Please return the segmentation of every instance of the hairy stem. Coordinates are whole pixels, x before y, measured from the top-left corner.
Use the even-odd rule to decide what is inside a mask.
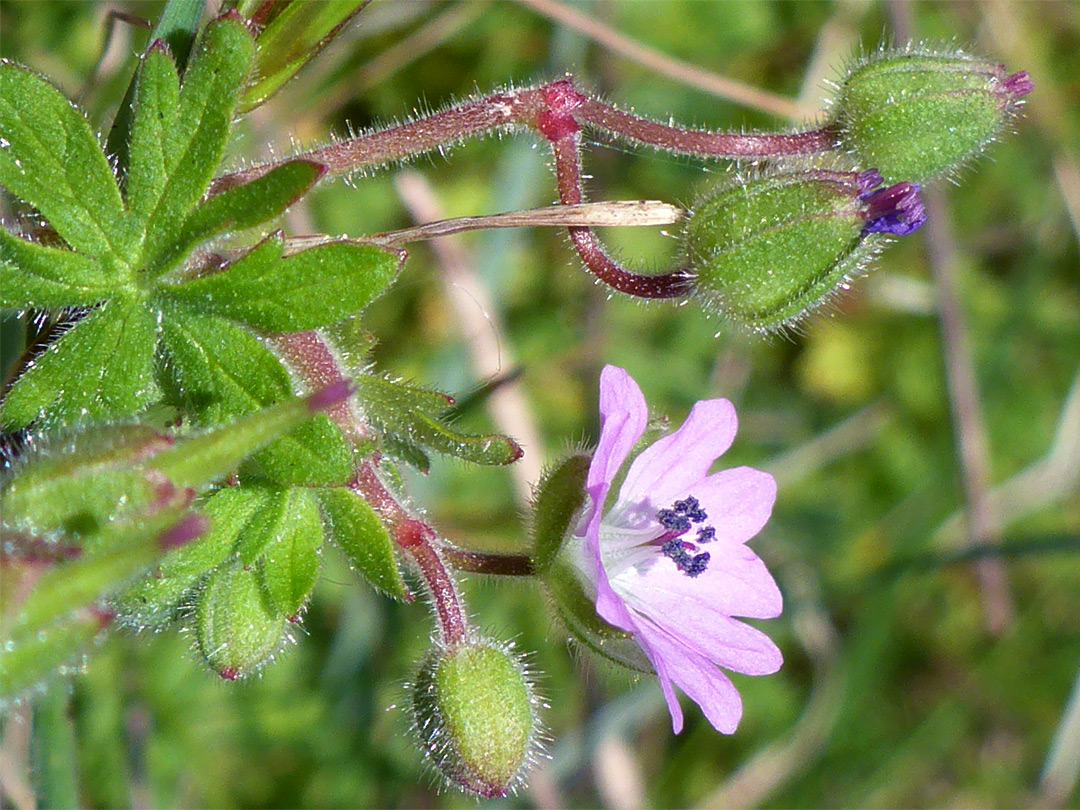
[[[445,562],[456,570],[474,573],[507,576],[535,576],[537,572],[534,566],[532,557],[526,554],[481,552],[461,549],[444,545],[442,549],[442,555]]]

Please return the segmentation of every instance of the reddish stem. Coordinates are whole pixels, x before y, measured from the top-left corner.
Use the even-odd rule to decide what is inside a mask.
[[[569,77],[545,85],[495,93],[433,114],[296,155],[293,159],[314,160],[327,166],[330,174],[340,174],[398,161],[478,135],[509,130],[524,125],[538,130],[552,141],[553,135],[545,125],[550,113],[565,113],[578,124],[593,127],[608,134],[677,154],[717,158],[742,159],[818,153],[835,148],[835,132],[829,128],[785,134],[744,134],[689,129],[652,121],[617,109],[579,92]],[[270,163],[220,177],[211,186],[210,195],[263,176],[278,164]]]
[[[379,477],[374,461],[368,457],[357,464],[355,476],[349,487],[368,502],[379,516],[399,547],[409,556],[423,580],[432,602],[442,640],[448,644],[463,640],[467,636],[468,626],[462,601],[456,590],[452,577],[442,560],[438,546],[438,537],[431,527],[411,515]],[[331,347],[317,331],[273,335],[269,340],[285,362],[300,376],[306,386],[321,388],[343,382],[346,378],[339,359]],[[346,401],[326,410],[354,444],[367,436],[367,429]]]
[[[664,124],[631,114],[592,98],[587,98],[577,111],[575,117],[580,123],[593,127],[609,135],[676,154],[728,158],[759,159],[787,155],[809,154],[827,151],[836,147],[837,133],[829,128],[784,134],[749,134],[690,129]]]
[[[591,228],[580,226],[568,227],[568,232],[577,253],[588,270],[600,280],[617,290],[640,298],[659,299],[684,297],[689,292],[691,277],[686,271],[681,270],[655,275],[638,274],[624,268],[609,255]],[[573,132],[552,142],[560,201],[564,204],[577,204],[583,201],[580,174],[580,133]]]

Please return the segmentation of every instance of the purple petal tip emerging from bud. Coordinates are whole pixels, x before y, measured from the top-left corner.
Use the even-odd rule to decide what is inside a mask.
[[[884,182],[882,175],[877,169],[870,169],[859,174],[856,179],[859,190],[864,194],[869,193]]]
[[[186,516],[180,521],[161,533],[158,538],[158,544],[162,550],[168,550],[179,547],[204,534],[209,529],[209,519],[201,513],[194,513]]]
[[[888,233],[899,236],[905,236],[917,230],[926,220],[925,208],[919,195],[920,186],[907,182],[902,182],[889,187],[860,195],[868,203],[866,223],[864,227],[864,233]]]
[[[306,403],[310,411],[322,411],[347,400],[354,390],[351,381],[344,379],[332,383],[308,396]]]
[[[1005,92],[1014,97],[1021,97],[1031,93],[1034,89],[1034,84],[1028,71],[1020,71],[1006,77],[1001,83],[1001,87]]]

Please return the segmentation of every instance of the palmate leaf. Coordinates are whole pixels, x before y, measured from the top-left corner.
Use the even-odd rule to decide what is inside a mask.
[[[8,62],[0,62],[0,185],[40,211],[55,231],[74,249],[104,261],[103,268],[110,276],[120,272],[129,260],[130,245],[123,235],[123,203],[113,173],[98,141],[81,111],[46,79],[27,69]]]
[[[179,92],[175,91],[176,71],[164,46],[152,47],[147,55],[137,91],[132,132],[132,153],[128,184],[128,196],[134,227],[145,234],[142,255],[144,265],[149,263],[175,241],[193,207],[204,194],[224,155],[241,86],[251,68],[255,48],[249,32],[238,15],[228,14],[208,24],[196,46]]]
[[[284,235],[277,231],[223,271],[172,286],[164,285],[160,293],[168,300],[181,303],[196,311],[217,315],[266,331],[299,331],[327,325],[359,311],[385,290],[398,274],[403,257],[399,252],[374,245],[345,241],[326,243],[283,258]]]
[[[454,402],[444,394],[396,383],[376,376],[362,374],[355,378],[358,399],[362,404],[365,416],[373,425],[390,435],[391,445],[403,446],[409,452],[399,453],[406,461],[411,457],[425,458],[416,445],[478,464],[491,465],[510,464],[522,456],[522,449],[514,440],[500,434],[476,435],[458,432],[437,419],[437,415],[445,412]]]
[[[331,537],[342,548],[351,564],[376,588],[398,599],[407,599],[408,595],[395,555],[393,541],[382,522],[367,501],[346,488],[318,490],[318,497]]]
[[[249,333],[228,321],[210,316],[164,317],[161,340],[165,351],[165,387],[172,390],[200,424],[216,424],[290,397],[293,389],[288,373],[274,355]],[[253,456],[248,468],[279,483],[318,486],[338,485],[347,482],[353,474],[352,452],[340,430],[321,413]]]
[[[0,423],[7,429],[20,428],[40,419],[52,426],[124,416],[136,413],[157,397],[158,390],[153,377],[154,354],[157,326],[153,314],[138,302],[116,297],[89,314],[36,358],[10,389],[0,408]]]
[[[46,246],[19,238],[0,227],[0,308],[25,309],[46,309],[73,306],[91,306],[112,297],[118,292],[118,283],[108,274],[103,272],[101,264],[96,260],[70,250]]]
[[[319,550],[323,540],[323,531],[318,504],[314,491],[308,488],[295,487],[287,492],[286,508],[283,516],[267,539],[257,569],[260,581],[276,610],[287,617],[296,617],[315,585],[321,561]]]
[[[175,241],[157,257],[149,271],[153,276],[168,270],[197,244],[228,230],[243,230],[271,220],[306,193],[326,173],[326,166],[307,160],[294,160],[280,165],[261,177],[247,183],[229,188],[205,200],[189,215]]]

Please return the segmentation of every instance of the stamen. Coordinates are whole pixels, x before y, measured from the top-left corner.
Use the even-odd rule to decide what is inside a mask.
[[[657,515],[657,519],[661,526],[671,532],[682,533],[690,529],[690,519],[676,510],[670,509],[663,509],[658,511]]]
[[[697,535],[698,541],[702,543],[707,543],[713,541],[716,536],[716,530],[711,526],[706,526],[699,529]]]

